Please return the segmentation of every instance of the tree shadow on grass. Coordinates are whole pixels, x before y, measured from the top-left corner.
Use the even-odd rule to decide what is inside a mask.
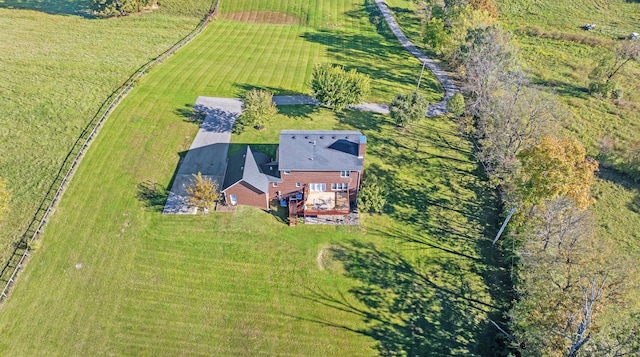
[[[315,105],[284,105],[278,107],[279,113],[285,115],[290,118],[297,119],[303,118],[306,119],[312,119],[311,115],[319,111],[319,106]]]
[[[163,211],[165,204],[169,195],[169,190],[161,187],[159,184],[151,181],[145,181],[137,184],[137,197],[145,206],[147,208],[152,211],[161,212]]]
[[[485,316],[498,308],[483,300],[474,289],[474,283],[466,280],[466,275],[462,269],[458,269],[454,259],[443,259],[439,266],[446,270],[437,272],[423,269],[419,261],[411,262],[398,253],[390,250],[381,250],[374,245],[351,241],[339,247],[341,253],[335,257],[343,263],[346,276],[356,281],[356,285],[346,292],[329,293],[321,290],[310,290],[298,297],[335,309],[359,316],[365,324],[365,328],[355,328],[319,317],[305,318],[314,322],[347,330],[371,337],[377,341],[377,348],[380,355],[443,356],[491,355],[495,346],[478,338],[490,326]]]
[[[583,99],[587,99],[589,96],[589,89],[581,86],[579,86],[574,83],[570,83],[557,80],[552,80],[544,79],[540,77],[534,76],[532,79],[533,84],[546,87],[558,94],[565,97],[570,97]]]
[[[627,208],[632,211],[640,214],[640,185],[627,175],[619,172],[614,169],[606,167],[601,166],[597,174],[599,178],[613,183],[621,186],[625,188],[624,189],[635,193],[635,195],[631,201],[627,204]]]
[[[331,296],[321,292],[311,292],[307,297],[338,308],[349,310],[356,306],[366,306],[354,312],[360,315],[369,328],[355,330],[377,340],[379,352],[384,356],[402,351],[408,355],[435,356],[506,355],[504,338],[489,320],[506,327],[504,314],[510,306],[512,289],[502,250],[490,244],[497,230],[499,209],[495,193],[487,183],[473,157],[471,145],[459,138],[445,119],[427,119],[404,130],[397,130],[384,116],[375,120],[374,130],[367,130],[367,125],[358,126],[360,119],[350,125],[361,128],[367,136],[367,154],[376,158],[365,171],[365,175],[374,174],[387,189],[387,206],[384,212],[393,218],[395,224],[367,227],[368,232],[384,239],[392,249],[351,242],[342,247],[346,275],[356,281],[357,287],[342,296]]]
[[[237,89],[237,93],[238,97],[242,97],[245,93],[253,89],[261,90],[265,90],[271,92],[274,96],[285,95],[309,95],[307,94],[296,91],[279,87],[275,87],[262,85],[257,85],[246,83],[235,83],[234,85]]]
[[[359,130],[368,132],[373,131],[380,131],[380,124],[385,121],[385,116],[381,114],[374,113],[361,111],[357,110],[343,110],[345,111],[336,112],[336,116],[340,124],[355,128]]]
[[[5,0],[0,2],[0,8],[13,9],[33,10],[53,15],[72,15],[87,18],[95,18],[91,10],[90,1],[84,0]]]
[[[376,34],[356,33],[347,32],[340,29],[325,29],[306,33],[301,36],[308,41],[324,45],[333,61],[344,65],[347,70],[355,69],[359,72],[370,76],[374,82],[398,83],[408,86],[413,86],[417,84],[421,66],[416,58],[415,66],[406,66],[407,51],[397,42],[386,41]],[[420,88],[436,93],[441,92],[440,84],[434,77],[424,76]],[[390,97],[398,93],[390,86],[386,85],[376,88]],[[405,63],[400,65],[391,65],[391,63]]]
[[[202,125],[207,115],[207,108],[198,104],[194,105],[189,103],[184,105],[184,107],[178,108],[174,111],[179,116],[183,117],[185,122],[192,123],[198,125]]]

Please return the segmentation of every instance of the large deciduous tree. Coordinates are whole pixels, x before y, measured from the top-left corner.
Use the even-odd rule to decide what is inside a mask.
[[[271,92],[264,90],[252,89],[245,93],[242,106],[242,113],[235,124],[234,131],[239,132],[243,131],[245,127],[253,127],[259,130],[264,129],[268,123],[272,122],[276,117],[279,111],[273,101],[273,95]]]
[[[614,322],[603,322],[600,318],[604,311],[625,305],[633,292],[633,285],[628,283],[637,277],[637,269],[632,268],[632,263],[615,255],[608,241],[596,236],[595,221],[589,212],[576,207],[574,200],[564,196],[548,200],[533,209],[526,224],[522,227],[520,237],[522,242],[518,252],[520,259],[516,282],[517,299],[510,313],[513,332],[520,348],[524,347],[523,354],[535,356],[579,356],[582,351],[591,351],[584,356],[597,356],[608,355],[594,352],[608,346],[616,346],[621,351],[637,351],[638,344],[632,341],[637,330],[626,328]],[[637,320],[624,322],[639,327]]]
[[[478,159],[491,179],[500,185],[510,181],[519,164],[516,156],[522,149],[535,144],[546,132],[551,131],[565,113],[554,99],[528,82],[515,57],[514,51],[509,42],[509,36],[498,29],[491,28],[472,33],[470,44],[464,51],[465,61],[463,66],[464,76],[463,90],[466,94],[466,106],[469,112],[475,119],[475,130],[468,130],[476,144]]]
[[[621,42],[615,50],[613,55],[608,55],[602,58],[590,75],[594,79],[603,79],[605,83],[611,81],[631,60],[640,60],[640,40],[626,40]]]
[[[322,63],[314,67],[310,86],[314,97],[323,104],[331,107],[338,112],[350,105],[358,104],[364,100],[370,91],[371,80],[369,76],[358,72],[354,69],[347,72],[340,66],[335,66],[329,63]]]
[[[215,203],[220,200],[219,186],[218,183],[209,177],[204,177],[200,172],[196,175],[194,174],[192,180],[189,185],[185,186],[185,191],[187,195],[188,204],[199,209],[208,210],[215,208]]]
[[[592,81],[589,85],[590,92],[604,97],[608,97],[616,91],[617,84],[614,80],[623,70],[630,61],[635,60],[640,60],[640,40],[625,40],[618,45],[613,54],[607,54],[601,58],[597,65],[590,74],[589,76]],[[618,89],[620,94],[617,96],[621,96],[622,92]]]
[[[586,148],[575,138],[559,138],[551,136],[545,136],[538,145],[523,150],[518,156],[522,163],[522,173],[518,186],[519,195],[524,203],[535,205],[561,196],[566,196],[574,200],[578,208],[585,209],[594,201],[589,191],[594,180],[594,173],[598,167],[597,162],[586,156]]]
[[[398,126],[403,127],[413,122],[415,122],[425,117],[429,104],[426,98],[416,91],[413,91],[405,94],[401,93],[398,93],[389,106],[390,115],[396,124]]]

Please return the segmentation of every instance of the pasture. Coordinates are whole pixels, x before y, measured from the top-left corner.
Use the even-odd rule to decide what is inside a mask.
[[[112,115],[84,159],[30,261],[0,313],[1,355],[209,355],[368,356],[403,350],[410,354],[466,356],[485,355],[494,349],[495,330],[487,319],[499,319],[506,303],[500,255],[490,248],[490,236],[495,233],[495,199],[485,183],[479,178],[469,143],[459,140],[454,125],[445,118],[426,119],[405,130],[397,130],[386,116],[349,111],[337,114],[324,109],[303,106],[283,108],[278,122],[261,132],[249,131],[232,138],[232,143],[275,144],[280,128],[360,129],[368,136],[367,165],[387,186],[389,203],[382,215],[363,215],[361,227],[307,226],[287,227],[276,214],[251,208],[202,216],[163,216],[159,214],[178,163],[198,129],[189,116],[197,95],[238,96],[250,87],[269,88],[278,94],[305,93],[311,67],[319,61],[335,61],[373,76],[372,101],[389,101],[396,92],[413,89],[421,66],[390,37],[380,34],[369,21],[367,6],[356,0],[307,1],[283,0],[266,1],[248,0],[222,5],[222,16],[176,55],[146,75]],[[442,94],[429,76],[423,89],[433,101]]]
[[[599,223],[599,237],[607,242],[621,256],[636,260],[640,257],[640,186],[627,177],[609,168],[606,156],[599,153],[601,140],[606,136],[614,138],[622,147],[640,138],[640,96],[640,63],[631,61],[616,80],[625,93],[620,101],[596,98],[588,93],[589,74],[603,55],[621,38],[640,30],[640,2],[619,0],[607,2],[584,0],[570,2],[542,1],[533,6],[524,0],[498,1],[501,14],[501,22],[514,33],[514,39],[520,51],[520,57],[531,74],[535,83],[544,86],[566,105],[571,115],[566,123],[567,133],[579,137],[587,147],[591,154],[600,160],[602,166],[593,189],[593,195],[597,200],[592,209]],[[586,32],[579,27],[587,23],[596,23],[596,30]],[[636,298],[634,309],[640,307],[640,300]],[[637,272],[629,272],[629,276],[636,276]]]
[[[12,193],[11,212],[4,223],[0,224],[0,261],[4,263],[13,249],[13,244],[24,230],[75,140],[106,98],[127,79],[134,70],[163,52],[193,29],[209,8],[210,2],[202,0],[166,1],[160,9],[152,13],[113,19],[88,19],[88,1],[25,1],[3,0],[0,4],[0,98],[0,176],[6,179]]]
[[[598,201],[591,207],[597,218],[600,238],[608,242],[612,248],[622,256],[637,260],[640,254],[640,186],[624,175],[610,169],[605,155],[600,155],[600,144],[603,137],[611,137],[623,146],[640,139],[640,94],[640,63],[631,61],[616,80],[624,92],[623,99],[616,101],[598,98],[589,94],[589,74],[603,55],[610,52],[616,42],[634,32],[639,32],[640,4],[636,1],[617,0],[605,2],[594,0],[564,1],[553,1],[499,0],[500,25],[510,31],[520,59],[535,83],[552,93],[567,107],[566,134],[576,136],[588,147],[589,154],[600,160],[602,166],[593,189],[593,196]],[[387,0],[391,8],[414,43],[420,43],[421,19],[415,14],[416,6],[411,1],[397,0]],[[591,22],[597,25],[593,31],[585,31],[580,27]]]

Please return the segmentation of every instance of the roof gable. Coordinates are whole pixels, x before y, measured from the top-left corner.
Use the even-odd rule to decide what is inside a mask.
[[[266,175],[261,172],[258,164],[265,164],[271,160],[267,156],[257,151],[253,151],[249,145],[245,150],[240,150],[229,158],[223,186],[223,191],[241,181],[242,181],[254,187],[262,192],[267,193],[269,189],[269,180]]]

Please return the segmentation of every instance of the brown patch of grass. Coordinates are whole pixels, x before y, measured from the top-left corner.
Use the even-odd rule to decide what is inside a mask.
[[[343,250],[340,246],[334,245],[330,245],[324,247],[320,249],[316,259],[320,270],[325,270],[325,269],[333,271],[342,272],[343,268],[339,258],[344,254]]]
[[[246,11],[242,12],[234,12],[223,14],[222,18],[235,21],[254,23],[271,24],[293,25],[298,24],[302,24],[301,18],[297,16],[282,12],[268,11]]]
[[[530,26],[518,31],[527,35],[557,40],[561,40],[573,42],[595,47],[612,47],[613,41],[609,39],[600,38],[589,35],[585,35],[574,33],[551,31],[545,30],[536,26]]]

